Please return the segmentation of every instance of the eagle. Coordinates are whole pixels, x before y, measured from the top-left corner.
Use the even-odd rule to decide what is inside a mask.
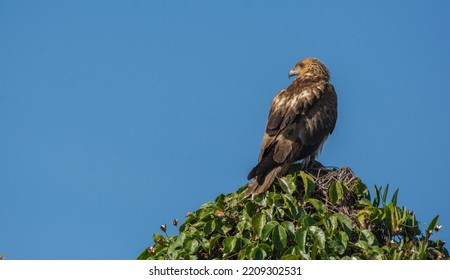
[[[280,91],[272,100],[261,148],[257,165],[248,173],[248,180],[254,179],[246,191],[246,195],[263,193],[271,186],[275,179],[283,174],[292,163],[303,160],[303,168],[307,169],[314,161],[327,138],[334,130],[337,118],[337,96],[334,88],[330,81],[329,72],[325,64],[315,58],[305,58],[297,63],[289,73],[287,77],[297,76],[288,87]]]

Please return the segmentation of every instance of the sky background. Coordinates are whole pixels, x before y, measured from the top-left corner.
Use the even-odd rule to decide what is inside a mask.
[[[373,191],[373,186],[390,184],[391,194],[399,187],[399,202],[415,212],[423,230],[435,215],[441,214],[442,230],[434,237],[450,242],[450,174],[448,170],[450,155],[450,89],[447,85],[450,78],[450,1],[442,1],[282,1],[0,1],[0,253],[11,259],[135,259],[151,242],[153,233],[159,232],[159,226],[176,218],[183,222],[186,213],[224,193],[232,192],[245,183],[248,172],[256,164],[271,99],[280,90],[290,84],[287,75],[296,62],[306,57],[318,57],[328,66],[339,100],[338,123],[318,159],[326,166],[349,166]],[[172,226],[168,226],[170,234],[177,234]]]

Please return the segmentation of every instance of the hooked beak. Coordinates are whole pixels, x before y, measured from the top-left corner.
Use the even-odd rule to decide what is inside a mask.
[[[290,77],[298,75],[298,71],[297,71],[293,69],[288,73],[288,78],[290,78]]]

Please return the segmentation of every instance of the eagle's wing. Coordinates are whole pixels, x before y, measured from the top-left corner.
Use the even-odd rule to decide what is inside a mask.
[[[306,87],[290,87],[279,92],[272,101],[262,145],[257,165],[249,172],[248,179],[255,178],[261,183],[265,176],[273,169],[286,163],[290,163],[308,156],[316,150],[321,145],[328,135],[333,130],[336,120],[336,114],[335,105],[337,101],[336,94],[331,84],[325,82]]]

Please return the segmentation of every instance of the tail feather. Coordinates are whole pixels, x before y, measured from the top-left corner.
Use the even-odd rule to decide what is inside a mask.
[[[265,191],[271,186],[275,179],[282,171],[282,166],[277,166],[268,173],[263,178],[256,178],[256,180],[250,184],[250,185],[246,192],[246,195],[254,194],[255,195],[259,194]],[[264,179],[263,180],[262,183],[260,179]]]
[[[264,177],[266,177],[266,173],[267,174],[281,164],[274,161],[273,158],[272,153],[267,156],[263,157],[258,163],[249,173],[247,177],[248,180],[255,178],[256,178],[261,185],[262,182]]]

